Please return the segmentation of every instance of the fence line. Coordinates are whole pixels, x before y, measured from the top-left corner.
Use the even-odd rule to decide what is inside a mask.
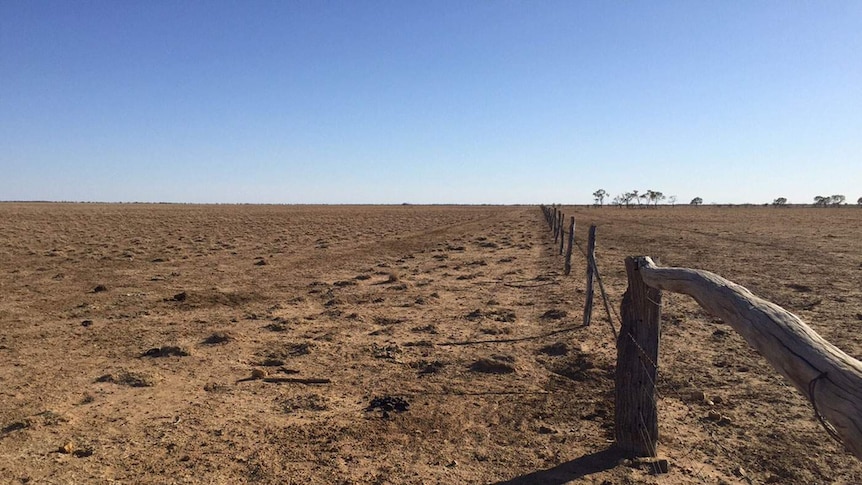
[[[795,315],[775,304],[759,298],[743,287],[710,272],[683,268],[660,268],[648,257],[625,258],[628,286],[621,304],[621,327],[618,336],[614,327],[610,306],[595,262],[595,225],[591,225],[587,253],[587,300],[584,311],[584,325],[590,325],[593,296],[592,281],[598,280],[609,321],[617,342],[617,364],[615,378],[615,445],[624,451],[640,456],[656,457],[658,437],[658,416],[655,397],[657,380],[662,290],[690,295],[708,312],[724,320],[811,402],[815,415],[826,431],[862,461],[862,362],[848,355],[824,339]],[[575,221],[572,216],[568,232],[563,227],[564,216],[557,206],[545,207],[541,208],[554,235],[554,250],[558,241],[562,255],[563,236],[568,233],[570,242],[566,252],[565,275],[570,273]]]

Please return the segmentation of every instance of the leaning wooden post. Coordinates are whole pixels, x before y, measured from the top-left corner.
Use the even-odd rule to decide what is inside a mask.
[[[573,215],[570,220],[565,258],[564,274],[569,275],[571,271],[571,260],[573,248],[574,239],[575,221]]]
[[[593,303],[594,290],[593,286],[595,259],[595,249],[596,227],[594,224],[590,226],[588,240],[587,259],[586,272],[587,276],[586,293],[586,298],[584,312],[584,326],[589,326],[591,322],[591,318]]]
[[[658,438],[658,420],[655,397],[660,336],[661,291],[645,284],[639,271],[644,257],[633,258],[629,257],[625,261],[628,280],[628,288],[623,297],[621,308],[622,325],[617,342],[617,362],[615,378],[615,434],[616,446],[625,452],[638,456],[655,457]]]

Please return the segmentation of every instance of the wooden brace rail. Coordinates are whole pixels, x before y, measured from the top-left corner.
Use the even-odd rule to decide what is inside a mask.
[[[637,271],[648,287],[690,295],[707,311],[723,320],[735,330],[777,370],[811,401],[818,418],[827,421],[844,444],[856,457],[862,460],[862,362],[850,356],[823,338],[795,315],[775,304],[757,297],[744,287],[710,272],[683,268],[660,268],[648,257],[636,258]]]

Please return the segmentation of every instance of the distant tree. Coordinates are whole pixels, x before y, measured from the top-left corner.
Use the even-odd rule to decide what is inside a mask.
[[[649,196],[649,191],[646,192],[639,195],[640,200],[641,198],[647,205],[650,199]]]
[[[654,204],[656,207],[658,203],[667,198],[662,192],[658,191],[657,191],[653,194],[654,196]]]
[[[604,189],[600,189],[598,190],[592,194],[595,199],[596,203],[601,206],[603,205],[603,201],[608,194]]]
[[[787,203],[787,199],[784,197],[778,197],[780,198],[776,198],[773,202],[772,205],[776,207],[785,207]]]
[[[649,189],[645,191],[646,200],[650,203],[652,203],[655,201],[657,192],[651,189]]]
[[[703,203],[703,199],[700,197],[695,197],[695,198],[691,200],[690,205],[697,206],[702,205]]]
[[[629,193],[633,199],[637,202],[638,205],[640,205],[640,197],[639,192],[638,190],[634,190]]]
[[[675,206],[675,204],[677,201],[677,197],[676,195],[672,195],[668,197],[668,202],[673,206]]]
[[[815,196],[814,199],[815,206],[817,206],[826,207],[829,203],[831,201],[831,197],[819,196]]]
[[[611,203],[619,207],[621,207],[624,202],[624,200],[623,195],[617,195],[612,199]]]
[[[830,205],[834,206],[838,206],[844,203],[846,199],[847,198],[843,195],[838,194],[840,195],[834,195],[830,196],[829,201]]]
[[[627,192],[623,194],[622,199],[625,204],[628,209],[631,205],[631,201],[637,197],[636,191],[634,192]]]

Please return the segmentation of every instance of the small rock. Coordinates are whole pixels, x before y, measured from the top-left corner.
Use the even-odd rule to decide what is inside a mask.
[[[543,425],[538,428],[538,433],[541,434],[555,434],[558,432],[554,429]]]
[[[184,291],[173,296],[173,300],[176,301],[181,302],[186,300],[188,296],[186,292]]]
[[[708,420],[716,422],[721,421],[722,417],[723,416],[719,413],[715,411],[709,411],[708,415],[707,413],[707,418]]]
[[[746,476],[746,472],[744,468],[740,466],[737,466],[733,471],[734,475],[738,476],[739,477],[744,477]]]
[[[252,379],[263,379],[269,376],[269,372],[265,369],[255,368],[254,370],[253,368],[251,375]]]
[[[255,262],[254,265],[259,266],[263,266],[268,264],[265,259],[260,259]]]
[[[67,442],[67,443],[59,447],[58,452],[61,453],[66,454],[70,454],[74,452],[75,451],[75,447],[73,443],[71,442]]]
[[[91,320],[85,320],[81,322],[81,324],[83,327],[87,327],[91,325],[92,325],[93,321]]]
[[[93,289],[93,293],[105,292],[109,289],[104,285],[100,285],[102,284],[98,285]]]

